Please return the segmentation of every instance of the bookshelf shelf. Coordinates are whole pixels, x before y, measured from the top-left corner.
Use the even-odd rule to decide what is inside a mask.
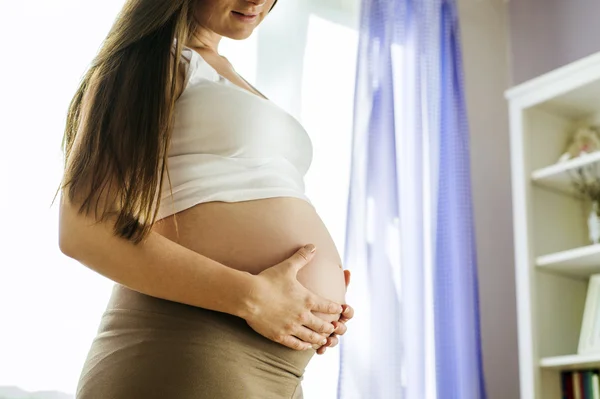
[[[587,166],[600,163],[600,152],[589,154],[561,163],[556,164],[536,170],[532,173],[531,178],[535,184],[571,194],[573,192],[571,184],[571,174],[581,167]]]
[[[593,245],[582,247],[538,257],[536,261],[537,267],[541,270],[551,270],[580,278],[587,278],[593,274],[600,273],[600,244]]]
[[[542,358],[540,361],[540,367],[549,369],[568,370],[575,370],[600,367],[600,353],[593,353],[595,354],[581,355],[572,355],[552,357]]]

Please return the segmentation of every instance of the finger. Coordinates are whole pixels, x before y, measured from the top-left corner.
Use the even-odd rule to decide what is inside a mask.
[[[343,308],[341,305],[329,300],[320,297],[313,294],[307,301],[307,306],[311,311],[323,313],[328,314],[342,314]]]
[[[317,354],[324,354],[328,347],[331,347],[332,342],[331,337],[329,337],[327,338],[327,342],[324,346],[320,347],[317,351]]]
[[[307,343],[310,343],[316,345],[316,348],[314,346],[312,347],[317,349],[327,343],[327,337],[321,334],[319,334],[308,328],[303,326],[299,327],[294,334],[294,336]]]
[[[275,341],[280,343],[283,345],[295,350],[301,351],[302,350],[307,350],[312,348],[311,344],[304,342],[303,342],[299,339],[290,335],[288,335],[279,340],[275,340]]]
[[[339,343],[339,339],[338,339],[336,334],[332,334],[331,336],[327,338],[327,342],[324,346],[320,347],[317,351],[317,354],[324,354],[327,348],[337,346]]]
[[[293,270],[296,275],[298,271],[307,264],[308,264],[313,257],[316,250],[316,248],[313,244],[309,244],[299,249],[293,256],[288,258]]]
[[[344,304],[343,306],[342,304],[343,310],[340,320],[342,322],[346,322],[353,318],[354,316],[354,310],[350,305]]]
[[[343,335],[346,333],[347,329],[347,327],[344,322],[340,322],[335,325],[335,328],[336,326],[334,334],[337,335]]]
[[[334,325],[323,320],[315,315],[311,313],[306,323],[304,323],[304,326],[317,333],[324,334],[326,337],[334,332]]]
[[[330,348],[337,346],[339,343],[339,339],[336,334],[335,334],[328,338],[328,343],[324,346]]]
[[[351,277],[351,273],[350,270],[344,270],[344,274],[345,280],[346,290],[350,282]]]

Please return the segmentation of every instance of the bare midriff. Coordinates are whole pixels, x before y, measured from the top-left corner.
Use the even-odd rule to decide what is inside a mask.
[[[301,269],[297,276],[300,283],[316,294],[341,304],[345,303],[345,283],[341,258],[330,234],[313,206],[304,200],[292,197],[275,197],[264,199],[236,202],[213,202],[201,203],[176,214],[179,234],[176,233],[173,215],[163,218],[156,223],[153,230],[187,248],[235,269],[256,274],[289,258],[301,247],[307,244],[313,244],[318,248],[311,262]],[[328,321],[338,320],[335,316],[314,313]]]

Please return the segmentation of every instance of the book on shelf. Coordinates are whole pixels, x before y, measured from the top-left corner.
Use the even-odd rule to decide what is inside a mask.
[[[561,381],[562,399],[600,399],[600,370],[596,369],[590,369],[584,370],[561,371]]]

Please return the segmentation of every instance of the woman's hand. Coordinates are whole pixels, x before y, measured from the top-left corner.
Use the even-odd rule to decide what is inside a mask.
[[[344,309],[341,317],[338,322],[333,322],[335,329],[334,333],[329,337],[327,339],[327,343],[321,347],[317,350],[317,354],[321,355],[325,353],[326,349],[329,347],[334,347],[338,345],[339,341],[338,336],[343,335],[347,332],[346,322],[350,320],[354,315],[354,309],[350,306],[345,304],[342,305]],[[345,281],[346,285],[346,291],[350,281],[351,274],[349,270],[344,270]]]
[[[291,257],[279,264],[265,270],[256,276],[249,297],[249,311],[244,317],[250,327],[260,334],[274,341],[296,350],[316,349],[327,343],[327,338],[334,332],[334,325],[323,320],[312,313],[312,311],[340,316],[343,310],[341,305],[316,295],[304,287],[297,279],[297,274],[300,269],[311,261],[314,255],[315,246],[311,244],[302,248]]]

